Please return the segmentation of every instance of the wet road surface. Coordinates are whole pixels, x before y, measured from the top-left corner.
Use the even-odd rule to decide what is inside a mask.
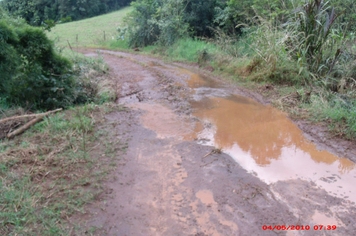
[[[111,69],[112,78],[120,83],[120,91],[118,102],[126,105],[134,118],[127,121],[130,125],[132,138],[125,159],[127,163],[113,174],[116,180],[107,184],[112,191],[105,201],[105,210],[93,210],[94,217],[87,223],[101,228],[104,235],[312,235],[356,235],[356,174],[355,163],[325,150],[319,150],[316,144],[308,140],[300,129],[285,114],[269,105],[264,105],[257,102],[231,83],[221,81],[193,68],[187,69],[179,64],[166,63],[154,58],[126,53],[101,50],[101,54]],[[312,230],[264,230],[262,226],[299,225],[310,226]],[[96,52],[88,50],[83,52],[86,56],[96,56]],[[119,118],[114,114],[107,117],[112,123]],[[327,226],[322,230],[314,230],[314,224]],[[337,230],[328,230],[327,225],[337,225]],[[222,150],[221,154],[215,150]]]

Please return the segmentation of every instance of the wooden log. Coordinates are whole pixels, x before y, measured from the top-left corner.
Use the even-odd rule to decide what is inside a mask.
[[[7,121],[19,119],[24,118],[30,118],[40,116],[46,116],[52,113],[55,113],[59,111],[62,111],[62,108],[58,109],[44,113],[34,114],[28,115],[16,116],[10,117],[0,120],[0,124],[3,123],[7,122]]]
[[[22,133],[28,129],[35,124],[41,121],[44,117],[45,116],[42,116],[34,119],[22,126],[18,129],[12,132],[7,135],[7,138],[10,139]]]
[[[41,121],[42,121],[43,118],[48,115],[55,112],[61,111],[63,109],[56,109],[58,110],[51,111],[44,113],[38,114],[36,115],[40,116],[28,122],[27,123],[16,130],[8,134],[7,137],[9,139],[13,138],[18,135],[22,133],[28,129],[32,126]]]

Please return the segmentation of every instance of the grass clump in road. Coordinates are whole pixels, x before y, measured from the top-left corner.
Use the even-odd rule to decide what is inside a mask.
[[[107,41],[111,40],[117,36],[117,28],[122,25],[123,19],[126,14],[132,10],[131,6],[123,8],[124,9],[107,14],[91,18],[78,21],[61,24],[57,24],[47,35],[53,40],[54,40],[57,46],[68,46],[68,42],[74,47],[80,47],[97,46],[103,44],[107,39]],[[104,38],[104,31],[105,33],[105,41]]]
[[[74,214],[84,212],[84,205],[94,200],[103,190],[100,184],[111,168],[109,159],[115,158],[115,156],[103,156],[106,147],[105,140],[100,137],[99,130],[95,128],[101,121],[106,112],[115,110],[119,111],[123,108],[115,104],[108,103],[100,106],[91,104],[80,107],[72,108],[63,113],[52,116],[39,123],[23,135],[12,140],[3,140],[0,144],[0,235],[70,235],[73,231],[69,219]]]

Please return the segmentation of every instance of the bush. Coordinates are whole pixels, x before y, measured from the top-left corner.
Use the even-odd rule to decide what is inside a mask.
[[[209,27],[214,25],[213,21],[214,15],[214,8],[217,4],[218,1],[214,0],[205,1],[199,0],[185,1],[187,0],[138,0],[132,3],[134,9],[125,20],[128,26],[128,40],[129,46],[134,47],[151,45],[155,43],[162,45],[171,45],[175,43],[177,39],[187,36],[189,31],[193,36],[211,36],[212,34]]]
[[[134,2],[133,1],[132,5],[134,9],[128,16],[125,20],[128,25],[129,26],[127,30],[128,38],[128,43],[130,47],[146,46],[152,44],[158,40],[159,30],[158,26],[149,21],[153,19],[153,16],[156,11],[155,5],[153,5],[154,0],[138,0]]]
[[[184,11],[184,20],[189,24],[189,28],[194,36],[203,37],[209,37],[213,36],[212,28],[216,25],[214,22],[215,12],[215,8],[221,5],[218,0],[191,0],[187,1],[185,10]]]
[[[14,64],[7,58],[5,64],[13,65],[12,68],[16,68],[3,84],[2,93],[10,103],[26,106],[31,106],[35,108],[44,108],[49,109],[60,106],[69,106],[74,101],[71,97],[74,81],[71,71],[71,63],[54,52],[53,46],[52,42],[48,39],[43,30],[25,25],[21,27],[17,27],[13,30],[13,34],[17,36],[17,41],[13,40],[12,42],[8,41],[7,47],[12,49],[13,55],[16,59]]]
[[[0,70],[1,77],[0,90],[0,96],[9,104],[24,106],[34,109],[50,109],[58,107],[66,107],[71,105],[76,102],[81,89],[75,80],[71,62],[55,52],[53,43],[49,40],[44,32],[41,28],[33,27],[28,25],[22,21],[15,20],[8,17],[3,13],[4,19],[0,21],[0,57],[1,61]],[[83,102],[83,98],[79,99]]]
[[[255,20],[256,15],[261,17],[265,19],[268,18],[274,21],[279,23],[283,23],[287,20],[289,15],[293,9],[293,4],[301,2],[301,0],[292,1],[274,0],[230,0],[225,2],[225,6],[219,6],[215,7],[215,17],[214,21],[223,29],[225,33],[237,35],[242,34],[241,27],[236,28],[236,24],[241,26],[246,24],[250,25],[253,24],[258,25],[259,22]]]
[[[337,47],[333,41],[331,36],[334,23],[340,14],[336,14],[333,7],[328,13],[329,7],[327,2],[325,3],[321,0],[308,0],[306,3],[295,11],[295,15],[290,20],[288,25],[290,25],[289,31],[292,32],[291,39],[293,45],[299,45],[298,50],[298,57],[305,56],[305,61],[313,72],[318,72],[318,74],[327,73],[332,70],[340,55],[340,48]]]
[[[20,63],[20,58],[16,56],[17,52],[12,45],[17,43],[19,41],[18,37],[14,31],[9,26],[4,20],[0,20],[0,71],[1,77],[0,90],[0,94],[4,94],[5,90],[5,86],[8,81],[11,80],[13,74],[15,74]]]

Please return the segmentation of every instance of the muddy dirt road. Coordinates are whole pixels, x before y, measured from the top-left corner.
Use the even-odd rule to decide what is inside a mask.
[[[108,121],[125,125],[130,131],[131,139],[123,164],[119,165],[111,180],[107,185],[110,190],[98,207],[92,209],[93,214],[86,224],[98,227],[97,235],[185,235],[205,236],[216,235],[356,235],[356,164],[349,159],[356,156],[353,150],[330,153],[308,140],[300,129],[281,112],[266,104],[260,96],[240,89],[230,83],[221,81],[193,68],[187,69],[179,64],[169,64],[147,56],[101,50],[101,54],[110,67],[113,79],[117,85],[118,101],[128,107],[129,118],[122,119],[115,112],[107,116]],[[275,228],[287,226],[304,226],[298,230]],[[94,50],[83,50],[84,55],[97,56]],[[264,226],[273,228],[264,230]]]

